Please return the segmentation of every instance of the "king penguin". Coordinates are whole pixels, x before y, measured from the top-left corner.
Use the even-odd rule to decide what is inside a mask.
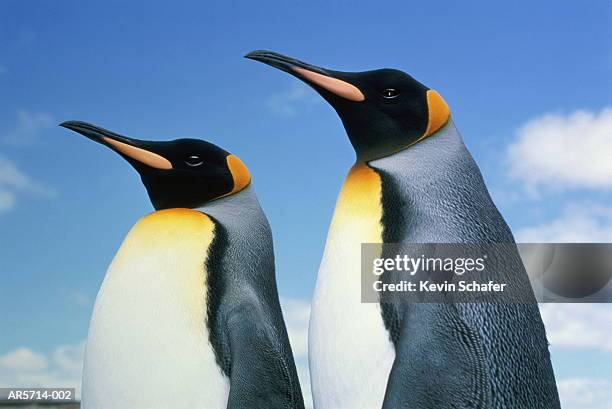
[[[86,409],[221,408],[304,408],[303,399],[277,293],[271,231],[251,184],[250,173],[240,159],[211,143],[194,139],[182,139],[171,141],[144,141],[126,137],[84,122],[68,121],[61,125],[113,150],[129,162],[140,175],[155,211],[144,217],[131,229],[109,267],[96,299],[89,329],[82,382],[82,407]]]
[[[313,297],[309,336],[309,359],[313,397],[316,409],[393,408],[426,409],[468,408],[521,409],[536,408],[559,409],[559,401],[544,328],[535,299],[509,229],[490,197],[480,172],[452,121],[449,107],[440,95],[398,69],[384,69],[362,72],[342,72],[325,69],[269,51],[255,51],[245,56],[289,73],[310,85],[335,109],[341,119],[356,154],[356,162],[350,170],[339,195],[329,231]],[[528,303],[409,303],[361,303],[361,243],[511,243],[514,249],[505,272],[507,279],[526,288]]]

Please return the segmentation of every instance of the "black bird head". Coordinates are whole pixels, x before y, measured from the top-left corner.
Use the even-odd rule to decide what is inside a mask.
[[[79,133],[94,141],[102,144],[115,151],[130,163],[140,175],[152,203],[156,210],[171,208],[196,208],[210,201],[236,193],[249,185],[251,179],[249,171],[240,159],[211,143],[202,140],[190,139],[180,139],[172,141],[144,141],[122,136],[94,125],[78,121],[67,121],[59,125]]]
[[[361,72],[342,72],[325,69],[270,51],[253,51],[244,57],[259,61],[289,73],[310,85],[337,111],[360,161],[369,161],[395,153],[431,135],[441,128],[450,119],[450,110],[440,95],[417,81],[409,75],[401,71],[393,69],[383,69]]]

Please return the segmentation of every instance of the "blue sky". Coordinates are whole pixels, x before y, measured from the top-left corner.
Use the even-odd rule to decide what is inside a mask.
[[[212,141],[241,157],[254,174],[254,184],[274,231],[279,285],[282,298],[309,302],[337,192],[354,155],[335,112],[313,92],[289,76],[241,57],[249,51],[263,48],[278,51],[328,68],[352,71],[386,67],[401,68],[441,93],[450,104],[455,122],[481,168],[496,202],[513,229],[524,237],[562,241],[576,229],[595,230],[600,241],[612,241],[611,174],[592,157],[612,153],[610,141],[595,150],[580,147],[585,134],[596,141],[609,140],[612,51],[612,8],[608,1],[468,2],[362,2],[285,1],[232,4],[228,2],[20,1],[0,1],[0,307],[0,356],[23,347],[49,356],[60,345],[75,345],[85,338],[92,304],[107,266],[131,225],[152,209],[136,173],[116,155],[56,125],[63,120],[76,119],[92,122],[126,135],[146,139],[198,137]],[[567,346],[554,353],[559,378],[600,378],[612,383],[612,350],[594,341],[586,346]],[[544,166],[541,156],[554,155]]]

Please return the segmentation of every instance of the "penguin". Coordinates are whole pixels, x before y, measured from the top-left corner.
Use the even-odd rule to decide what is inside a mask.
[[[277,292],[271,230],[253,189],[249,170],[238,157],[209,142],[195,139],[181,139],[170,141],[145,141],[123,136],[94,125],[78,121],[67,121],[61,125],[109,148],[127,160],[140,175],[155,211],[145,216],[132,227],[110,265],[95,301],[86,347],[82,384],[82,407],[86,409],[130,408],[135,409],[180,408],[305,408]]]
[[[245,56],[291,74],[314,88],[337,112],[356,154],[356,162],[349,171],[338,197],[314,291],[309,334],[309,361],[314,404],[317,409],[389,408],[535,408],[558,409],[560,405],[544,327],[526,274],[517,251],[512,233],[491,199],[480,172],[453,123],[449,107],[440,94],[400,70],[383,69],[361,72],[341,72],[322,68],[270,51],[254,51]],[[381,297],[376,303],[363,303],[361,299],[361,243],[465,243],[484,244],[504,243],[511,248],[505,268],[499,275],[524,292],[525,303],[507,303],[389,302]]]

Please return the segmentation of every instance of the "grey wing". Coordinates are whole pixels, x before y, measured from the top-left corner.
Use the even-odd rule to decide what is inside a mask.
[[[221,209],[216,209],[216,215],[226,218],[223,224],[215,219],[216,234],[208,259],[208,278],[209,296],[207,301],[208,321],[210,330],[209,340],[215,351],[217,361],[222,370],[230,379],[230,388],[227,409],[278,409],[303,409],[304,405],[293,357],[280,307],[274,273],[274,258],[271,234],[265,217],[257,206],[255,213],[249,216],[256,219],[247,228],[233,216],[224,214]],[[243,212],[254,209],[248,204],[241,208]]]
[[[232,310],[227,322],[227,333],[231,360],[230,379],[230,388],[227,409],[252,409],[256,408],[267,409],[285,408],[290,409],[303,409],[304,405],[290,347],[288,343],[280,333],[274,328],[262,307],[256,304],[243,303]]]
[[[396,357],[389,377],[383,405],[383,409],[394,409],[405,408],[414,409],[487,408],[490,394],[482,344],[477,333],[469,328],[460,317],[454,305],[450,304],[415,303],[406,306],[396,348]]]

